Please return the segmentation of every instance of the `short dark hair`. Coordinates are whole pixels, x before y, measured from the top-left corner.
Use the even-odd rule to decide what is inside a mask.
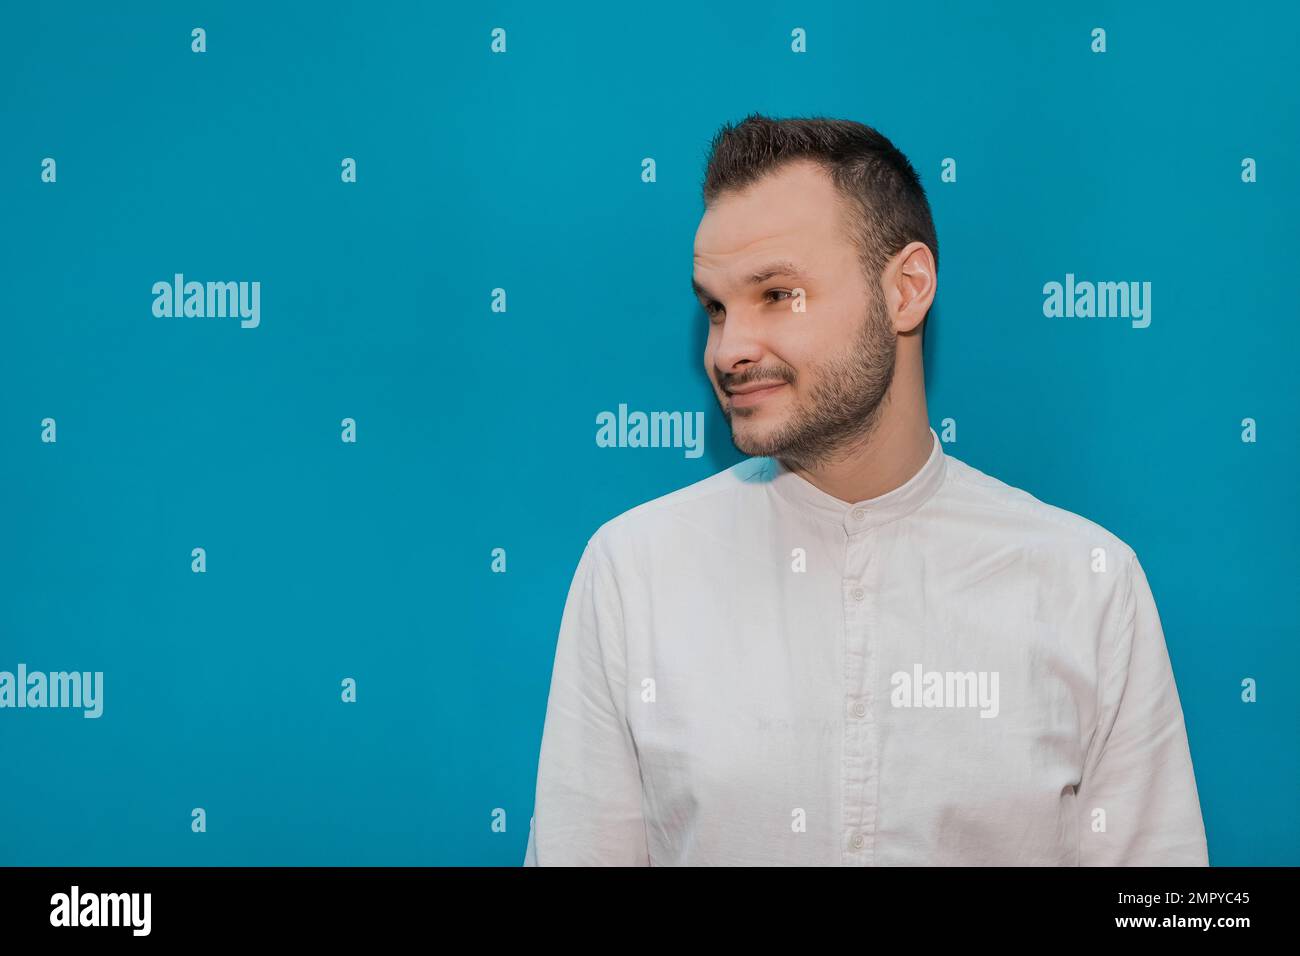
[[[727,190],[742,190],[794,159],[811,159],[825,168],[846,203],[848,225],[856,237],[864,270],[869,279],[878,280],[887,261],[913,240],[927,245],[938,268],[938,243],[929,203],[917,172],[903,153],[878,131],[859,122],[819,117],[775,119],[754,112],[737,125],[724,125],[712,140],[703,187],[703,199],[706,207]]]

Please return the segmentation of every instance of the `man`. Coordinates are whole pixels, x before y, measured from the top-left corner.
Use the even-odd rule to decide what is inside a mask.
[[[709,159],[694,257],[694,287],[710,322],[703,363],[739,450],[753,457],[697,483],[634,508],[603,524],[585,546],[564,609],[547,706],[526,865],[1206,865],[1207,849],[1182,712],[1153,595],[1134,551],[1096,523],[1038,500],[948,455],[928,423],[922,361],[923,324],[936,292],[937,242],[926,196],[912,165],[884,136],[856,122],[752,118],[718,133]]]

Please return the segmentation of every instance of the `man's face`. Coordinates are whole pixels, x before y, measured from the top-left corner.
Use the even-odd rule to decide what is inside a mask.
[[[893,375],[897,342],[880,287],[870,287],[844,222],[841,201],[828,174],[810,161],[795,161],[764,178],[744,192],[722,194],[703,216],[694,241],[694,284],[711,322],[703,361],[738,450],[747,455],[774,456],[807,469],[834,459],[871,431],[879,417]],[[806,312],[793,310],[794,289],[803,289]],[[747,395],[738,393],[761,385],[767,388]]]

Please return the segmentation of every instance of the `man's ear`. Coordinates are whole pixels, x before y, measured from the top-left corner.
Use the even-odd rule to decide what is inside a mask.
[[[928,313],[937,289],[937,278],[933,256],[927,246],[920,242],[912,242],[900,251],[886,271],[888,286],[886,293],[894,306],[895,328],[899,333],[909,333],[921,325],[924,336],[923,323]]]

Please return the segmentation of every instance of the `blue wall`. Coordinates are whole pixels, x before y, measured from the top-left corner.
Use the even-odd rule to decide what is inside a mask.
[[[1111,529],[1138,551],[1157,599],[1182,698],[1214,865],[1297,864],[1297,420],[1294,268],[1297,252],[1297,13],[1289,4],[1182,5],[1169,15],[1123,3],[926,4],[927,21],[899,4],[660,2],[641,6],[200,3],[10,4],[0,25],[0,245],[5,304],[0,339],[0,669],[103,671],[103,716],[67,710],[0,710],[0,864],[518,864],[524,854],[553,649],[566,590],[585,540],[608,517],[738,462],[701,365],[706,323],[688,288],[704,151],[717,126],[752,112],[855,118],[883,130],[915,163],[930,194],[940,238],[940,288],[926,344],[931,423],[957,422],[949,454]],[[706,412],[706,450],[597,448],[595,414],[619,407]],[[154,316],[152,286],[178,273],[197,281],[259,281],[260,320]],[[1151,282],[1151,320],[1045,317],[1043,285],[1081,280]],[[491,573],[492,548],[506,548],[508,573]],[[340,702],[342,678],[357,680],[357,703]],[[1258,703],[1240,701],[1246,677],[1259,681]],[[207,52],[192,52],[191,28],[206,29]],[[807,30],[807,53],[791,52],[793,29]],[[357,160],[357,182],[342,182],[342,158]],[[494,27],[506,29],[506,53],[490,51]],[[194,807],[206,809],[207,832],[191,832]],[[356,420],[356,443],[340,440],[343,418]],[[656,159],[656,182],[642,182],[642,158]],[[1242,419],[1257,422],[1257,442],[1242,442]],[[1257,161],[1257,182],[1242,182],[1244,158]],[[492,311],[494,288],[507,290],[507,312]],[[195,547],[206,549],[206,572],[190,570]],[[1092,52],[1094,27],[1106,29],[1106,52]]]

